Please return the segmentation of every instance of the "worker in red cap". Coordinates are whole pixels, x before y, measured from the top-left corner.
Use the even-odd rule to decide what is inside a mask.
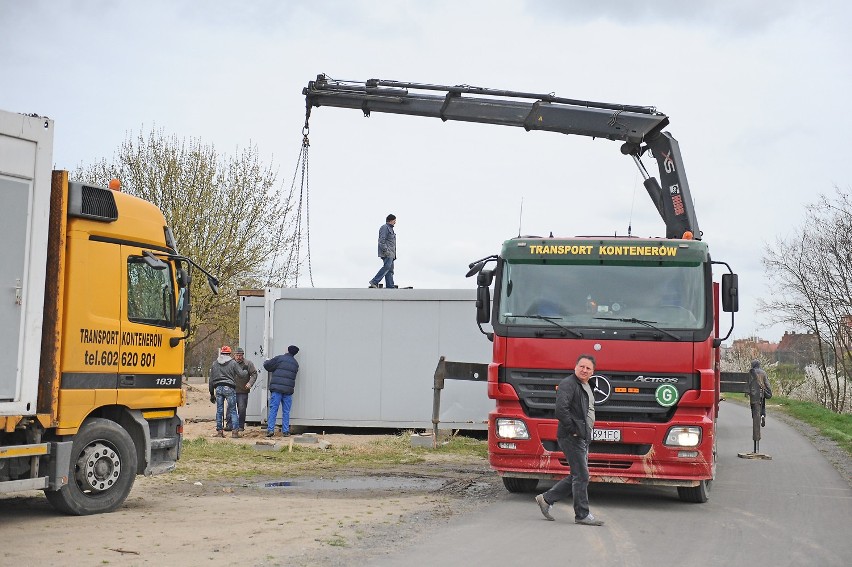
[[[232,423],[239,423],[236,399],[236,385],[238,379],[245,380],[248,374],[247,370],[243,369],[231,356],[231,348],[225,344],[219,351],[219,355],[211,367],[209,378],[209,389],[211,396],[211,402],[216,402],[216,437],[224,437],[223,425],[224,405],[227,399]],[[232,437],[236,438],[240,437],[239,431],[235,428],[232,432]]]

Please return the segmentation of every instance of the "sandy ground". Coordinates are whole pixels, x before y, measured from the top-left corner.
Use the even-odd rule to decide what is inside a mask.
[[[114,513],[84,517],[68,517],[55,513],[39,491],[0,496],[0,543],[4,565],[39,566],[50,564],[181,566],[185,565],[298,566],[349,566],[389,552],[397,546],[428,537],[432,526],[476,509],[503,493],[502,484],[484,460],[450,461],[431,458],[422,464],[398,466],[380,471],[341,471],[335,479],[297,479],[294,486],[267,489],[262,482],[242,483],[190,478],[178,472],[149,478],[139,477],[125,505]],[[243,439],[214,439],[214,406],[209,403],[205,385],[189,385],[187,405],[179,411],[186,421],[185,438],[203,436],[220,443],[253,443],[266,440],[262,429],[250,426]],[[797,424],[849,480],[850,459],[833,444],[815,434],[810,427]],[[378,436],[334,434],[319,437],[333,444],[352,445],[371,441]],[[287,444],[288,440],[276,437],[275,442]]]
[[[53,563],[81,565],[259,565],[349,565],[392,550],[397,543],[427,537],[429,525],[480,506],[502,491],[502,484],[484,460],[462,463],[435,461],[376,472],[342,471],[337,479],[313,479],[287,487],[265,488],[263,482],[241,483],[200,480],[175,473],[153,477],[138,477],[125,506],[110,514],[82,517],[70,517],[56,514],[39,491],[0,496],[0,535],[5,565],[44,565]],[[209,402],[205,385],[189,385],[187,405],[179,412],[185,420],[185,438],[204,436],[218,443],[253,443],[265,439],[263,429],[249,426],[243,439],[213,439],[215,406]],[[364,444],[377,436],[332,434],[319,437],[331,443]],[[279,446],[289,441],[276,436]]]

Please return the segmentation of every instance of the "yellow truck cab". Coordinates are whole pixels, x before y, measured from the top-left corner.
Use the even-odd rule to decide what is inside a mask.
[[[53,122],[49,119],[0,111],[0,191],[5,205],[0,211],[0,265],[4,266],[0,296],[0,327],[15,342],[17,357],[0,362],[0,493],[41,488],[55,509],[77,515],[113,511],[125,501],[137,474],[156,474],[173,470],[181,452],[182,422],[176,411],[183,402],[182,379],[189,310],[190,260],[181,256],[161,211],[152,204],[118,190],[70,182],[66,171],[51,171]]]

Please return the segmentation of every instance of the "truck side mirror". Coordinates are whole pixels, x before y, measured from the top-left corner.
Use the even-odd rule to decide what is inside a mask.
[[[477,275],[477,285],[480,287],[488,287],[492,284],[494,274],[493,270],[481,270]]]
[[[177,281],[179,289],[176,322],[178,327],[185,332],[189,330],[190,322],[191,301],[190,296],[190,289],[191,277],[186,269],[181,267],[177,271]]]
[[[490,304],[490,288],[486,286],[480,286],[477,288],[476,311],[476,317],[477,323],[490,323],[490,318],[491,307]]]
[[[722,303],[723,311],[728,312],[738,312],[738,278],[737,274],[730,273],[722,275]]]

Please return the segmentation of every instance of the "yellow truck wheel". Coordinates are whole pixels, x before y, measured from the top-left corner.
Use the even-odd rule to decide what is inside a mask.
[[[113,421],[100,418],[86,420],[73,441],[68,480],[67,484],[57,491],[46,491],[46,496],[51,505],[59,511],[71,515],[86,515],[113,511],[121,505],[129,494],[135,480],[137,465],[137,454],[132,440],[127,431]]]

